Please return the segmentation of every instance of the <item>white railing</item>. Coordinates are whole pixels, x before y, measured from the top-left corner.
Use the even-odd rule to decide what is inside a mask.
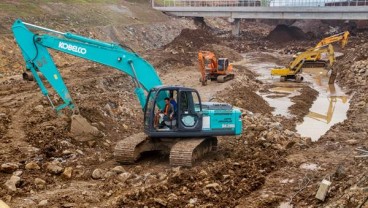
[[[152,6],[155,7],[319,7],[330,6],[334,7],[345,6],[368,6],[368,0],[227,0],[223,1],[217,0],[152,0]]]

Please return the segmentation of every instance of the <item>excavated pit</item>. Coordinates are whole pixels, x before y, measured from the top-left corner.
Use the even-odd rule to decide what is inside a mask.
[[[349,96],[346,95],[337,84],[329,85],[328,82],[329,75],[327,70],[322,68],[304,69],[305,82],[300,84],[293,82],[279,82],[279,78],[270,76],[270,70],[280,63],[280,59],[285,57],[276,52],[272,54],[268,52],[266,53],[253,53],[243,54],[244,60],[237,63],[248,68],[258,75],[257,79],[268,85],[257,93],[275,110],[271,111],[273,115],[282,115],[294,122],[293,126],[302,137],[310,137],[314,141],[318,140],[324,134],[334,125],[344,121],[347,117],[347,112],[349,108]],[[341,52],[337,55],[341,56]]]

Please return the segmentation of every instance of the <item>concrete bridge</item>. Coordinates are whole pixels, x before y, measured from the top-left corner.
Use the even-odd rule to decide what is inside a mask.
[[[235,35],[239,34],[240,28],[240,19],[308,19],[331,20],[368,20],[368,0],[228,0],[226,1],[214,0],[152,0],[152,6],[156,9],[176,16],[195,17],[227,17],[233,24],[233,34]]]

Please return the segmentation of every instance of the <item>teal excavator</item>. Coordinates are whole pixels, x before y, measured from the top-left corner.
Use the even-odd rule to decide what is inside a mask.
[[[117,161],[124,163],[133,163],[140,157],[141,153],[148,151],[162,151],[170,154],[170,164],[176,166],[192,166],[193,162],[209,151],[216,149],[217,145],[217,136],[240,135],[242,131],[242,122],[240,110],[225,103],[202,102],[199,94],[195,89],[179,86],[164,86],[152,65],[135,53],[128,47],[113,43],[108,43],[74,34],[61,32],[16,20],[12,27],[15,39],[21,51],[25,61],[26,71],[24,77],[31,76],[39,86],[43,95],[47,97],[54,109],[58,112],[66,108],[74,111],[77,109],[63,80],[48,50],[51,49],[85,59],[111,67],[120,71],[131,77],[135,85],[135,91],[144,113],[144,133],[139,133],[119,141],[114,149],[114,155]],[[173,98],[177,104],[169,118],[156,113],[165,109],[164,99],[168,97]],[[61,103],[53,103],[49,96],[49,92],[45,85],[45,80],[61,99]],[[159,118],[159,125],[155,122]]]

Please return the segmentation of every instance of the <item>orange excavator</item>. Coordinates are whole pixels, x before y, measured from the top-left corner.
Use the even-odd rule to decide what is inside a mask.
[[[199,80],[202,84],[202,85],[206,85],[207,84],[207,80],[212,80],[210,81],[216,80],[220,83],[221,83],[234,79],[234,75],[232,72],[232,66],[227,58],[221,58],[217,59],[214,53],[209,51],[200,51],[198,54],[199,68],[201,75],[201,76]]]

